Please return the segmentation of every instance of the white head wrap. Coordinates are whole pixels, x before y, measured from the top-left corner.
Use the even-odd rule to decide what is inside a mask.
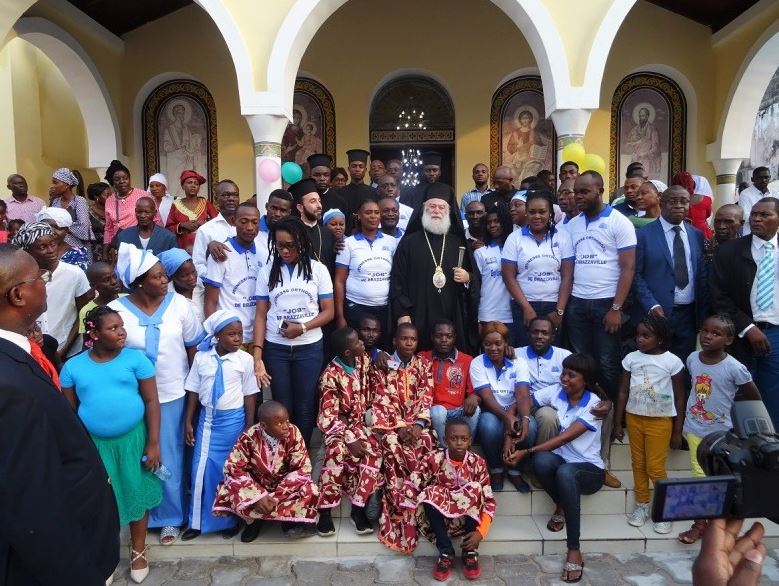
[[[147,189],[148,192],[151,192],[151,188],[150,186],[151,182],[157,182],[165,185],[166,189],[166,195],[168,191],[168,182],[165,176],[161,173],[157,173],[149,177]]]
[[[206,336],[202,342],[198,346],[198,350],[207,350],[212,346],[216,345],[217,342],[215,336],[225,327],[231,323],[236,322],[240,322],[240,318],[235,312],[227,310],[217,310],[212,314],[203,322],[203,326]]]
[[[660,180],[656,180],[652,179],[654,180],[649,180],[655,187],[657,189],[658,193],[662,194],[664,191],[668,189],[667,185],[661,181]]]
[[[69,212],[65,209],[57,207],[45,207],[36,213],[35,220],[38,222],[49,220],[54,222],[58,228],[69,228],[74,224],[73,219]]]
[[[698,175],[693,175],[694,185],[694,193],[699,195],[703,195],[713,200],[714,197],[712,189],[708,180],[706,177]]]
[[[517,199],[521,200],[525,202],[527,201],[527,190],[517,190],[511,199],[512,201]]]
[[[127,288],[140,276],[149,271],[159,260],[155,255],[145,250],[140,250],[131,244],[122,242],[119,247],[115,272],[117,276]]]

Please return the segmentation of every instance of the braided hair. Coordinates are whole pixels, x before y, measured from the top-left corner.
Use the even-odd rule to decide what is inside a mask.
[[[312,245],[305,226],[299,218],[292,216],[279,219],[269,230],[270,255],[272,264],[269,276],[269,292],[282,283],[281,267],[282,261],[276,246],[276,236],[279,231],[290,233],[296,245],[299,257],[297,269],[298,275],[302,275],[305,281],[310,281],[313,277],[312,264],[311,260],[313,253]]]
[[[102,319],[109,315],[119,315],[119,312],[107,306],[97,306],[88,311],[83,320],[84,324],[85,332],[87,336],[85,343],[87,347],[91,348],[93,344],[91,337],[89,337],[89,333],[100,328]]]

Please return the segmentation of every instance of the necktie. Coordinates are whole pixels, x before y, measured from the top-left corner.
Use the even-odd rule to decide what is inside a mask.
[[[225,391],[223,372],[223,367],[224,359],[220,359],[218,355],[214,355],[217,364],[212,391],[212,408],[216,409],[217,403]]]
[[[757,273],[757,288],[756,301],[759,309],[764,310],[773,307],[774,301],[775,273],[775,264],[774,247],[771,242],[766,242],[763,247],[764,251],[763,257],[760,260]]]
[[[681,290],[686,288],[689,282],[689,277],[686,259],[685,248],[683,240],[681,236],[681,227],[677,225],[672,228],[675,233],[673,241],[675,287]]]
[[[31,352],[31,356],[40,366],[43,370],[51,379],[53,383],[57,388],[59,390],[61,390],[60,380],[56,369],[44,354],[42,349],[37,342],[30,340]]]

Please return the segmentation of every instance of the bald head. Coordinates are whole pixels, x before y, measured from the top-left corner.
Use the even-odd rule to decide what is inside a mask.
[[[715,238],[718,243],[722,243],[740,237],[745,220],[742,207],[736,204],[726,204],[717,209],[714,218],[713,223],[715,234]]]
[[[17,248],[10,244],[0,244],[0,306],[0,329],[4,329],[24,335],[37,318],[46,310],[46,292],[45,287],[38,264],[30,254]]]
[[[493,178],[493,184],[496,191],[500,193],[509,193],[513,187],[513,170],[508,166],[503,165],[496,168]]]

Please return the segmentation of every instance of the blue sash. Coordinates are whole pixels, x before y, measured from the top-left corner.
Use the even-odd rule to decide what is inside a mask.
[[[131,313],[137,317],[140,326],[145,328],[145,354],[152,362],[156,364],[159,349],[160,335],[160,325],[163,321],[163,317],[174,297],[175,293],[169,292],[155,312],[151,315],[148,315],[142,311],[127,297],[119,298],[119,302]]]

